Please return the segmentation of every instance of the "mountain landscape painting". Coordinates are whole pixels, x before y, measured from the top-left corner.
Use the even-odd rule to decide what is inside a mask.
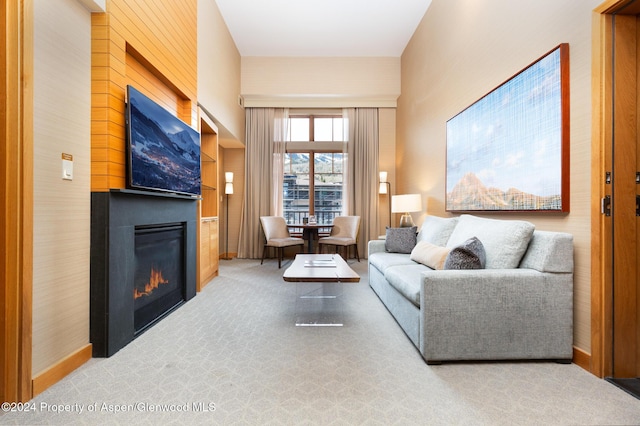
[[[446,211],[568,211],[568,169],[564,166],[568,161],[568,82],[563,62],[568,60],[568,45],[563,44],[558,47],[448,121],[447,126]]]
[[[129,169],[130,187],[166,191],[194,195],[200,194],[201,188],[200,149],[200,137],[199,133],[156,103],[129,85],[128,107],[129,113],[128,121],[129,143]]]

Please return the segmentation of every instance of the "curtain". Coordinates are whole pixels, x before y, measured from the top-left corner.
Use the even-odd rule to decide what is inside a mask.
[[[259,216],[272,215],[283,215],[283,167],[289,118],[287,109],[261,108],[247,108],[245,112],[246,116],[245,185],[245,197],[243,205],[238,246],[238,258],[261,258],[264,238]],[[343,214],[361,216],[358,245],[359,253],[366,253],[367,242],[378,237],[378,110],[374,108],[343,109],[343,117],[347,119],[347,135],[343,158]]]
[[[247,108],[245,112],[246,118],[245,130],[246,134],[245,167],[246,173],[244,197],[238,246],[238,258],[260,258],[262,254],[264,235],[261,227],[260,216],[275,215],[282,214],[282,164],[284,153],[284,142],[275,143],[275,139],[283,142],[284,138],[280,139],[286,130],[287,111],[282,109],[266,108]]]
[[[286,141],[288,140],[289,118],[288,109],[275,109],[274,126],[273,156],[272,175],[273,182],[272,205],[271,210],[274,216],[284,216],[283,205],[284,163],[286,151]]]
[[[343,195],[346,214],[360,216],[361,220],[358,241],[358,252],[366,255],[366,248],[369,240],[378,238],[379,223],[378,216],[378,149],[379,143],[378,108],[349,108],[343,110],[343,118],[347,118],[348,128],[348,139]]]

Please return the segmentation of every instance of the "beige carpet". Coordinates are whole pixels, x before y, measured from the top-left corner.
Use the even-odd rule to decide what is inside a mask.
[[[276,261],[235,260],[221,261],[220,274],[200,294],[109,359],[94,359],[33,400],[34,411],[0,414],[0,424],[165,424],[284,425],[321,424],[325,425],[384,424],[404,425],[629,424],[640,424],[640,401],[576,366],[546,362],[462,363],[428,366],[368,286],[366,261],[350,263],[363,279],[357,284],[344,284],[344,327],[294,327],[296,285],[282,281],[282,269],[278,271]]]

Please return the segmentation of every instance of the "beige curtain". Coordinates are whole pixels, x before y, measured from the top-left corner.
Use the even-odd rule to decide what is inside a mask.
[[[245,167],[246,173],[244,197],[238,246],[238,258],[260,258],[262,253],[264,237],[260,222],[260,216],[275,215],[282,214],[282,164],[284,152],[284,142],[274,143],[275,140],[284,140],[282,136],[286,130],[286,121],[287,111],[283,109],[265,108],[247,108],[245,112],[246,116],[246,134]]]
[[[348,120],[348,135],[347,162],[345,169],[345,185],[343,189],[345,212],[349,215],[356,215],[361,217],[360,228],[358,238],[358,252],[366,256],[366,248],[369,240],[378,238],[379,225],[378,220],[378,148],[379,144],[378,109],[374,108],[349,108],[343,110],[343,117]]]
[[[289,120],[289,116],[288,109],[276,109],[274,112],[274,133],[273,150],[272,181],[273,185],[272,190],[272,203],[271,210],[274,216],[284,216],[283,205],[284,163],[286,152],[286,141],[288,140]]]

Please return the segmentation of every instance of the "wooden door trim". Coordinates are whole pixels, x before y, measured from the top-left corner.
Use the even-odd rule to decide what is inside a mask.
[[[613,231],[611,217],[602,214],[600,202],[606,196],[612,196],[612,187],[605,182],[606,172],[612,170],[611,150],[613,143],[613,37],[614,15],[636,0],[607,0],[593,11],[592,28],[592,156],[591,207],[591,352],[590,371],[600,377],[613,375],[613,285],[612,278],[613,264],[611,254],[613,249],[611,238]],[[632,80],[638,84],[636,79]]]
[[[33,260],[33,0],[2,0],[2,24],[6,40],[2,46],[2,69],[4,97],[1,118],[6,143],[0,150],[0,166],[4,178],[2,202],[2,213],[0,220],[0,235],[3,245],[0,267],[3,275],[2,287],[3,303],[0,308],[2,323],[0,345],[1,359],[0,368],[2,401],[26,401],[32,398],[31,380],[32,338],[32,282]]]
[[[611,328],[612,308],[609,293],[611,289],[611,263],[605,254],[610,252],[610,240],[603,237],[611,231],[611,219],[601,213],[601,200],[606,196],[611,196],[611,188],[605,184],[605,172],[610,169],[610,159],[605,154],[605,147],[611,144],[612,136],[612,111],[611,106],[612,84],[611,61],[612,55],[611,42],[612,15],[606,12],[613,6],[610,0],[594,11],[592,22],[592,148],[591,217],[591,354],[590,371],[601,378],[611,372]]]

